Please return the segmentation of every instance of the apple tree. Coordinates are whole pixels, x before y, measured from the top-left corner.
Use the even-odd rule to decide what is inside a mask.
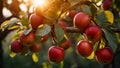
[[[35,63],[40,63],[41,67],[46,68],[59,68],[57,67],[64,68],[90,68],[88,67],[97,68],[101,68],[105,67],[110,68],[119,68],[120,66],[119,55],[120,57],[120,4],[119,6],[120,1],[118,0],[5,0],[1,0],[0,15],[1,16],[0,23],[0,29],[1,47],[0,47],[2,50],[2,40],[4,46],[9,47],[8,52],[9,50],[9,56],[13,59],[18,56],[22,56],[26,57],[30,56]],[[6,40],[6,39],[10,42],[6,45],[5,46]],[[1,49],[1,56],[3,54]]]

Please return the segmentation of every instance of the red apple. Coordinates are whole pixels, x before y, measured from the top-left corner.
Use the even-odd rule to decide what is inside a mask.
[[[89,16],[85,13],[84,12],[80,12],[76,14],[73,21],[75,26],[81,30],[81,31],[85,31],[83,30],[89,25],[91,20]]]
[[[112,5],[112,1],[110,0],[105,0],[102,5],[102,6],[104,10],[108,10]]]
[[[87,57],[91,54],[93,50],[93,46],[92,45],[89,41],[83,40],[82,40],[78,42],[77,46],[77,50],[78,54],[83,55],[81,56]]]
[[[61,44],[60,43],[60,47],[61,47],[65,50],[69,48],[70,46],[70,40],[68,38],[66,41]]]
[[[114,55],[112,51],[109,47],[105,47],[105,48],[100,49],[96,51],[96,58],[98,62],[104,64],[104,63],[108,63],[112,62],[113,58],[113,54]]]
[[[47,34],[43,36],[41,40],[42,44],[43,43],[48,40],[48,34]]]
[[[16,52],[14,53],[19,53],[23,51],[23,47],[19,41],[17,40],[16,40],[12,42],[11,45],[11,51]]]
[[[86,28],[85,33],[85,34],[89,40],[93,42],[94,43],[100,40],[101,40],[102,36],[102,32],[101,28],[95,25],[90,25],[90,26]]]
[[[64,49],[56,46],[51,46],[48,51],[48,56],[49,60],[55,63],[60,63],[64,58],[65,54]]]
[[[42,46],[39,44],[34,44],[28,48],[31,50],[29,51],[34,52],[39,52],[41,50]]]
[[[39,25],[43,24],[43,18],[44,20],[43,16],[38,15],[34,14],[32,14],[29,19],[30,23],[31,23],[31,27],[34,29],[37,29]]]
[[[63,21],[59,20],[58,23],[65,31],[66,29],[66,23]]]
[[[72,20],[74,17],[78,12],[79,11],[74,10],[70,10],[68,15]]]
[[[26,47],[33,45],[33,44],[35,41],[35,36],[33,31],[30,32],[30,33],[26,35],[23,33],[21,33],[19,38],[21,43],[22,44],[24,45],[22,46],[28,46]]]

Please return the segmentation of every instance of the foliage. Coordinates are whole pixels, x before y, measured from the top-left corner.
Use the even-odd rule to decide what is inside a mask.
[[[5,52],[10,52],[10,57],[8,55],[4,54],[5,58],[7,58],[8,62],[14,65],[20,61],[21,64],[26,61],[26,63],[25,67],[28,67],[33,64],[34,65],[37,67],[50,68],[56,68],[60,67],[69,68],[78,68],[80,67],[87,68],[90,66],[93,68],[101,68],[104,66],[101,64],[97,63],[95,58],[95,54],[94,54],[96,50],[102,47],[110,47],[114,53],[115,55],[120,42],[120,37],[119,39],[120,34],[116,32],[112,29],[110,28],[120,28],[120,22],[119,18],[120,16],[115,16],[117,15],[115,14],[119,15],[119,13],[118,13],[120,9],[119,6],[119,0],[115,0],[111,1],[113,3],[112,4],[109,9],[105,10],[102,6],[102,4],[105,2],[102,0],[55,0],[51,1],[49,0],[45,0],[46,2],[46,4],[40,7],[40,11],[38,11],[40,14],[40,16],[43,16],[44,20],[43,24],[41,25],[35,30],[31,27],[31,24],[29,19],[30,15],[34,13],[37,14],[36,11],[36,6],[33,2],[32,4],[32,0],[28,0],[28,2],[23,1],[25,0],[20,0],[18,6],[19,4],[23,4],[27,7],[27,11],[23,11],[21,7],[21,9],[19,12],[15,13],[12,13],[16,10],[10,10],[9,5],[6,0],[5,3],[5,7],[9,9],[13,15],[14,17],[9,20],[4,21],[1,25],[0,27],[2,30],[3,31],[7,29],[10,30],[14,30],[11,32],[13,32],[11,36],[10,32],[4,41],[3,44],[4,46],[5,44]],[[83,12],[90,16],[91,21],[90,24],[94,24],[98,26],[102,29],[102,34],[103,32],[102,38],[100,41],[93,43],[94,50],[90,56],[86,57],[79,55],[76,56],[77,53],[75,52],[76,44],[77,42],[81,40],[86,39],[88,40],[84,34],[84,32],[80,32],[76,33],[69,33],[69,31],[66,27],[66,29],[65,31],[62,27],[64,26],[59,25],[58,22],[60,20],[65,21],[65,24],[67,24],[67,27],[76,28],[77,29],[74,24],[73,19],[69,17],[69,13],[71,10],[75,10],[79,12]],[[12,45],[10,45],[13,40],[19,40],[19,34],[20,36],[21,32],[24,32],[25,35],[27,35],[32,31],[36,32],[35,33],[35,38],[36,43],[42,44],[43,50],[37,53],[33,53],[29,51],[29,47],[25,47],[24,51],[23,52],[18,54],[11,52],[9,48]],[[66,52],[66,54],[64,60],[59,64],[52,64],[47,58],[47,52],[50,46],[54,45],[58,45],[62,44],[65,39],[70,39],[71,41],[71,45],[69,49],[65,50]],[[49,36],[47,41],[43,42],[37,40],[39,40],[43,39],[46,34]],[[38,62],[36,64],[32,62],[31,57],[32,58],[34,62]],[[22,68],[25,66],[21,65],[20,66],[22,67],[16,67],[18,68]],[[30,12],[31,8],[33,9],[32,12]],[[11,0],[14,1],[10,4],[14,3],[15,0]],[[97,4],[101,2],[101,4],[99,5]],[[9,57],[13,58],[14,59],[9,59],[11,58]],[[117,59],[119,58],[115,58],[115,60]],[[5,67],[7,68],[7,64]],[[103,44],[104,42],[104,45],[100,45]],[[13,8],[15,8],[14,5]],[[92,58],[90,57],[91,55],[92,57]],[[7,45],[6,43],[7,41]]]

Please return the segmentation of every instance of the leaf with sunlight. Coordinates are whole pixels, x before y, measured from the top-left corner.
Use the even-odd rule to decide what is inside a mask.
[[[114,17],[112,12],[108,10],[104,12],[108,21],[112,24],[114,23]]]
[[[34,62],[38,62],[39,60],[38,55],[35,53],[33,53],[32,56],[32,58]]]
[[[16,53],[12,52],[11,51],[9,55],[12,59],[13,58],[16,56]]]

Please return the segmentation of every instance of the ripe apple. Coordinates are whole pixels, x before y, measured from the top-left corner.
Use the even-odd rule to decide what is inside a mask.
[[[91,54],[93,50],[93,46],[92,45],[89,41],[85,40],[80,40],[82,41],[79,41],[77,45],[77,49],[76,49],[78,53],[79,54],[85,57],[87,57]]]
[[[55,63],[59,63],[64,59],[65,53],[63,48],[55,46],[51,46],[48,51],[48,56],[49,60]]]
[[[66,23],[63,21],[59,20],[58,23],[65,31],[66,29]]]
[[[69,48],[70,46],[70,40],[68,38],[66,41],[61,44],[60,43],[60,47],[61,47],[65,50]]]
[[[31,50],[29,51],[34,52],[39,52],[42,48],[43,47],[39,44],[34,44],[28,48]]]
[[[112,1],[110,0],[105,0],[102,5],[102,7],[104,10],[108,10],[112,5]]]
[[[19,41],[17,40],[16,40],[12,42],[11,45],[11,51],[16,52],[14,53],[19,53],[23,51],[23,47]]]
[[[98,62],[104,64],[104,63],[108,63],[112,62],[113,58],[113,54],[114,55],[112,51],[109,47],[107,47],[97,50],[95,54],[96,54],[96,58]]]
[[[35,13],[40,16],[42,15],[41,12],[42,14],[41,7],[39,4],[35,9]]]
[[[93,42],[94,43],[98,41],[102,38],[102,32],[101,28],[95,25],[90,25],[90,26],[86,28],[85,33],[85,34],[89,40]]]
[[[32,14],[29,19],[30,23],[31,23],[31,27],[36,30],[37,29],[39,25],[43,24],[43,18],[44,20],[43,16],[38,15],[34,14]]]
[[[80,12],[76,14],[73,21],[75,26],[81,30],[81,31],[85,31],[83,30],[89,25],[91,20],[89,16],[85,13],[84,12]]]
[[[45,34],[41,40],[42,44],[43,43],[48,40],[48,34],[46,34],[46,36]]]
[[[68,15],[72,20],[74,17],[78,12],[79,11],[74,10],[70,10]]]
[[[19,38],[21,43],[23,46],[28,46],[26,47],[33,45],[33,44],[35,41],[35,36],[33,31],[30,32],[30,33],[26,35],[23,33],[21,33]]]

